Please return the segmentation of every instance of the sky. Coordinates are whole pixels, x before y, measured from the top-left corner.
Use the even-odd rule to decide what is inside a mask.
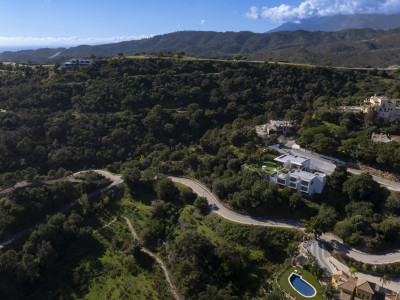
[[[400,0],[148,0],[142,1],[130,0],[0,0],[0,51],[29,48],[67,46],[86,44],[99,44],[144,38],[166,33],[184,30],[239,31],[246,30],[256,32],[266,32],[288,21],[296,22],[302,19],[319,16],[325,16],[339,13],[343,14],[364,13],[389,13],[400,12]]]

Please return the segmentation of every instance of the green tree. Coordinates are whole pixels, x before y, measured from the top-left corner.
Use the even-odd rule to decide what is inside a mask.
[[[82,209],[84,215],[86,215],[90,207],[88,195],[85,193],[84,193],[79,200],[79,204],[81,205]]]
[[[131,189],[140,184],[141,176],[140,170],[139,169],[135,167],[136,168],[128,168],[123,171],[122,177],[124,181],[128,186]]]
[[[395,215],[400,215],[400,193],[398,192],[392,192],[390,197],[387,200],[385,204],[385,209],[386,209],[388,213]]]
[[[299,124],[302,122],[304,115],[304,113],[298,110],[289,110],[285,115],[284,119],[290,121],[294,120],[295,121]]]
[[[389,275],[383,275],[380,279],[380,280],[382,283],[382,287],[385,285],[389,284],[391,281]]]
[[[340,164],[335,167],[335,168],[334,172],[330,175],[328,177],[328,184],[332,187],[337,190],[342,190],[344,182],[346,182],[351,174],[347,171],[347,169],[346,165]]]
[[[155,190],[157,194],[158,199],[164,200],[167,201],[176,201],[178,198],[178,191],[173,182],[168,178],[165,177],[158,180],[157,181],[155,185]]]
[[[318,239],[325,231],[326,233],[326,226],[324,222],[320,216],[319,215],[311,217],[306,223],[305,226],[305,231],[308,233],[313,233],[316,239]]]
[[[334,155],[338,149],[339,143],[335,140],[332,138],[328,137],[321,133],[314,135],[314,141],[311,145],[311,146],[316,152],[328,155]]]
[[[41,264],[49,265],[55,262],[55,261],[57,257],[57,253],[53,247],[50,241],[45,241],[43,240],[38,246],[37,257],[37,261]]]
[[[373,178],[369,173],[363,173],[360,175],[354,175],[349,178],[343,185],[343,192],[346,193],[351,201],[358,201],[373,200],[373,197],[376,196],[376,193],[381,191],[381,188],[377,182]],[[381,198],[381,196],[378,197]]]
[[[356,275],[354,274],[357,273],[357,269],[354,267],[350,267],[349,270],[349,271],[352,276]]]
[[[327,299],[331,299],[331,296],[333,291],[333,287],[331,282],[329,282],[326,284],[321,286],[321,290],[324,298]]]
[[[209,208],[207,198],[198,196],[194,202],[193,204],[202,214],[206,214],[209,210]]]

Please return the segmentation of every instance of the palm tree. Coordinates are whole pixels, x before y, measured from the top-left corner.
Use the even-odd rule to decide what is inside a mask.
[[[324,285],[323,284],[321,288],[322,292],[322,293],[325,299],[331,299],[332,289],[332,284],[330,281],[328,284]]]
[[[353,277],[356,272],[357,274],[357,269],[354,267],[350,267],[349,269],[349,273],[350,272]]]
[[[388,275],[384,275],[380,280],[382,283],[382,287],[387,284],[390,283],[390,277]]]

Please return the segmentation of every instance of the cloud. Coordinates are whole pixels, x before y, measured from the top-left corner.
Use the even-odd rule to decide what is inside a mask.
[[[97,38],[91,37],[87,38],[81,37],[6,37],[0,36],[0,47],[13,46],[69,46],[86,44],[90,45],[94,45],[98,44],[119,42],[123,41],[136,40],[152,37],[154,35],[142,35],[138,36],[126,36],[104,37]]]
[[[400,0],[305,0],[297,6],[293,6],[285,4],[274,7],[262,7],[261,10],[253,5],[245,15],[247,17],[253,19],[260,19],[258,18],[268,19],[273,22],[281,22],[296,21],[312,17],[336,15],[337,14],[358,14],[373,13],[390,14],[400,12]]]
[[[249,11],[244,15],[247,17],[253,19],[259,19],[260,17],[260,15],[257,7],[256,6],[252,6]]]
[[[200,25],[204,25],[206,22],[207,21],[203,19],[200,21]]]

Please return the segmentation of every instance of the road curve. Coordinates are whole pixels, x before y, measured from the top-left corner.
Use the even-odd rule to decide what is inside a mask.
[[[388,251],[377,253],[367,253],[360,251],[356,250],[345,244],[343,242],[341,239],[331,233],[326,233],[320,237],[327,242],[337,251],[344,252],[348,256],[353,258],[358,261],[365,263],[374,264],[388,264],[398,262],[400,262],[400,249],[396,249]]]
[[[207,198],[208,202],[213,206],[212,210],[219,215],[224,218],[232,221],[238,223],[249,225],[290,228],[294,229],[303,230],[305,229],[303,223],[291,220],[280,219],[276,218],[264,218],[252,217],[234,212],[224,206],[212,192],[206,187],[202,184],[192,179],[170,176],[169,177],[172,181],[177,183],[181,183],[189,187],[197,194],[202,197]]]
[[[170,179],[174,182],[181,183],[193,189],[194,192],[200,196],[206,197],[210,204],[215,204],[213,211],[222,217],[231,221],[243,224],[252,225],[273,227],[296,228],[294,229],[304,230],[304,225],[299,222],[289,220],[266,218],[254,218],[244,215],[236,213],[223,206],[216,196],[206,187],[200,183],[192,179],[169,176]],[[337,251],[345,252],[348,256],[364,263],[375,264],[388,264],[400,261],[400,249],[391,251],[373,254],[361,252],[346,245],[337,237],[329,233],[324,235],[320,238],[330,243]]]
[[[183,184],[193,189],[194,192],[200,196],[206,197],[210,204],[215,204],[216,208],[212,210],[222,217],[238,223],[252,225],[293,228],[304,230],[303,224],[294,221],[270,219],[265,218],[256,220],[248,216],[235,213],[223,206],[216,196],[203,185],[195,180],[170,176],[171,181]],[[392,263],[400,260],[400,250],[378,254],[371,254],[363,253],[353,249],[348,246],[343,244],[337,237],[331,234],[326,234],[320,237],[330,243],[336,250],[345,252],[349,256],[363,262],[374,264],[378,263]],[[325,248],[324,244],[320,241],[313,240],[303,246],[318,260],[321,267],[329,273],[334,273],[341,270],[349,274],[349,268],[335,259]],[[357,277],[373,282],[379,285],[381,282],[381,277],[362,273],[357,273]],[[400,292],[400,278],[390,278],[390,282],[385,286],[396,292]]]

